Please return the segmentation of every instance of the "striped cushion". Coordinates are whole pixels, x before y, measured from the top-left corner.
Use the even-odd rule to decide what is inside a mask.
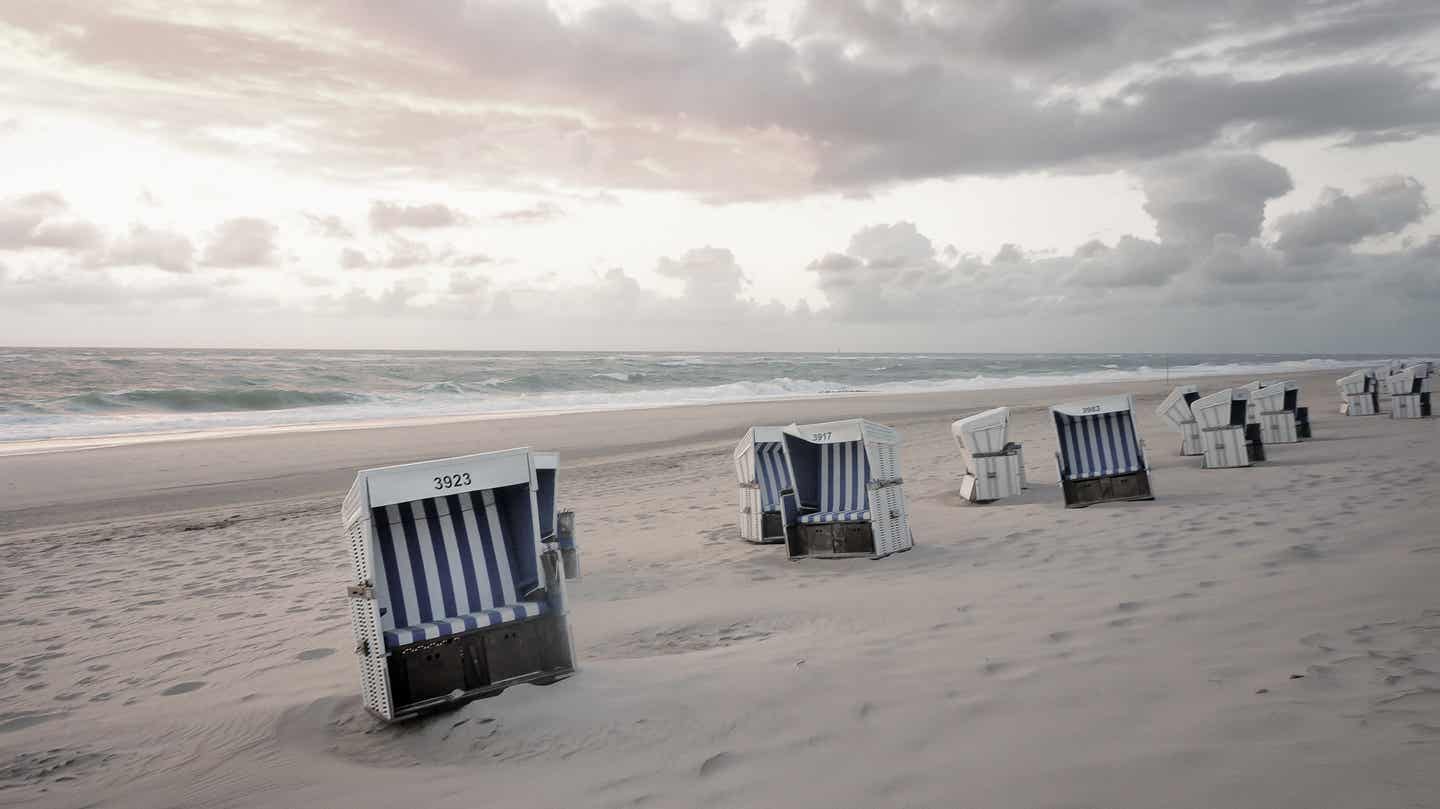
[[[822,524],[844,522],[863,522],[871,520],[871,513],[869,509],[858,510],[825,512],[818,512],[801,516],[799,522],[803,524]]]
[[[466,631],[542,615],[546,610],[546,605],[540,602],[524,602],[495,609],[463,614],[456,617],[423,623],[398,629],[385,630],[383,634],[386,648],[394,648],[421,641],[461,633]]]
[[[532,536],[506,538],[505,527],[512,517],[529,517],[509,514],[504,497],[498,503],[494,491],[481,490],[373,508],[380,564],[374,573],[377,595],[384,594],[380,602],[382,630],[417,627],[522,603],[535,581],[517,582],[517,571],[531,571],[534,562],[520,557],[536,552]],[[496,621],[509,620],[503,613]]]
[[[761,493],[762,507],[764,511],[780,511],[780,492],[792,487],[788,467],[784,459],[783,444],[776,442],[755,444],[756,478]]]
[[[1131,412],[1126,411],[1076,417],[1055,413],[1057,432],[1067,480],[1077,480],[1133,473],[1143,468]]]
[[[867,485],[869,478],[869,467],[863,442],[855,441],[819,445],[820,455],[819,484],[819,513],[847,512],[863,510],[868,507]]]

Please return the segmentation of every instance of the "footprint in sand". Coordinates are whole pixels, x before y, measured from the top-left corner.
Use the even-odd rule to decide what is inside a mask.
[[[297,659],[304,661],[316,660],[331,656],[336,652],[333,648],[316,648],[303,651],[297,655]]]
[[[735,754],[728,752],[721,752],[707,758],[700,764],[698,772],[700,777],[709,777],[733,766],[740,760]]]
[[[175,685],[168,688],[161,692],[161,696],[170,696],[183,694],[195,691],[207,685],[206,681],[187,681]]]

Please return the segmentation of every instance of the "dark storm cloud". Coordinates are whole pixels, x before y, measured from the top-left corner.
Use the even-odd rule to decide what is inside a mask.
[[[932,240],[908,222],[863,227],[843,253],[830,253],[808,265],[830,305],[827,316],[841,320],[899,322],[928,318],[999,317],[1008,312],[1064,315],[1098,311],[1105,306],[1264,306],[1288,301],[1296,306],[1311,305],[1322,286],[1331,296],[1366,298],[1376,305],[1396,304],[1395,295],[1429,296],[1440,284],[1440,236],[1419,246],[1383,253],[1356,253],[1349,248],[1367,237],[1395,234],[1429,214],[1424,187],[1415,178],[1383,178],[1356,195],[1329,189],[1314,207],[1278,218],[1274,241],[1262,240],[1266,203],[1288,191],[1292,184],[1287,170],[1256,155],[1221,153],[1192,156],[1151,165],[1145,171],[1146,210],[1157,220],[1158,241],[1126,234],[1111,245],[1093,239],[1063,258],[1039,256],[1007,243],[988,263],[934,248]],[[1383,290],[1378,300],[1370,288]]]
[[[1288,171],[1275,163],[1253,154],[1196,154],[1158,163],[1143,171],[1146,212],[1156,220],[1158,233],[1162,241],[1184,243],[1206,243],[1222,233],[1249,239],[1259,235],[1266,203],[1289,192],[1294,187]]]
[[[1308,210],[1280,217],[1277,222],[1278,238],[1276,244],[1280,249],[1293,252],[1311,248],[1352,245],[1366,238],[1396,233],[1424,218],[1430,211],[1423,186],[1414,178],[1390,177],[1376,182],[1362,192],[1352,196],[1338,189],[1326,189],[1315,206]]]
[[[81,70],[66,75],[73,91],[63,95],[103,114],[167,121],[179,137],[230,150],[205,124],[284,128],[306,144],[306,165],[332,171],[374,168],[501,182],[542,176],[591,185],[683,188],[720,196],[763,196],[936,177],[1052,169],[1084,170],[1226,143],[1257,144],[1278,139],[1324,137],[1356,143],[1419,137],[1440,128],[1440,97],[1430,72],[1383,56],[1336,62],[1342,44],[1402,42],[1434,21],[1418,0],[1373,4],[1305,0],[1141,3],[1116,0],[1040,0],[917,4],[868,0],[813,2],[792,34],[736,39],[722,15],[689,19],[664,8],[640,10],[612,2],[566,18],[535,0],[398,4],[382,0],[323,0],[300,7],[269,0],[258,7],[286,25],[258,25],[258,13],[228,20],[223,5],[210,9],[214,23],[175,20],[138,5],[15,2],[0,12],[32,48],[80,66],[153,79],[119,88]],[[1195,68],[1182,55],[1226,38],[1279,54],[1318,42],[1298,65],[1274,62],[1264,75],[1237,72],[1222,61]],[[432,226],[439,211],[382,208],[377,229]],[[1403,11],[1413,25],[1392,22]]]

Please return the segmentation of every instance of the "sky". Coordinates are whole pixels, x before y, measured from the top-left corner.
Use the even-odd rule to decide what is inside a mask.
[[[1432,0],[681,0],[674,2],[299,0],[4,0],[0,15],[0,343],[14,345],[500,349],[1285,352],[1347,353],[1440,351],[1440,224],[1430,198],[1440,183],[1440,6]]]

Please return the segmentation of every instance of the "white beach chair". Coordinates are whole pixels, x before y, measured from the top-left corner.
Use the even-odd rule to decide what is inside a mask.
[[[1198,400],[1190,406],[1200,426],[1203,451],[1202,469],[1247,467],[1265,458],[1260,425],[1247,423],[1247,413],[1250,395],[1244,388],[1223,389]]]
[[[1181,435],[1180,455],[1185,456],[1197,456],[1203,454],[1199,426],[1191,410],[1192,403],[1200,398],[1197,385],[1183,385],[1175,388],[1157,408],[1156,413],[1169,422]]]
[[[1342,399],[1340,410],[1341,415],[1356,416],[1376,415],[1379,411],[1379,393],[1377,381],[1373,371],[1369,369],[1361,369],[1336,380]]]
[[[781,511],[781,492],[791,487],[791,478],[785,459],[781,427],[756,426],[749,429],[734,450],[733,457],[739,488],[737,521],[742,539],[754,543],[781,543],[785,541],[786,533]]]
[[[1056,427],[1060,451],[1056,453],[1058,472],[1066,507],[1085,507],[1099,502],[1154,499],[1142,442],[1135,425],[1133,396],[1127,394],[1091,400],[1058,404],[1050,408]]]
[[[960,489],[961,496],[971,502],[990,502],[1006,497],[1019,495],[1026,486],[1022,446],[1008,440],[1009,407],[1000,407],[982,412],[953,422],[951,432],[961,451],[965,466]]]
[[[1266,444],[1294,443],[1311,437],[1308,409],[1298,405],[1299,385],[1293,381],[1287,380],[1269,384],[1250,394],[1251,401],[1258,414],[1262,441]]]
[[[1390,414],[1393,419],[1409,419],[1428,418],[1433,414],[1431,400],[1433,377],[1418,375],[1429,368],[1407,367],[1387,378],[1384,385],[1390,394]]]
[[[898,455],[899,435],[893,428],[858,419],[786,427],[783,433],[785,458],[793,485],[782,493],[782,504],[789,556],[793,559],[808,557],[827,558],[861,556],[878,558],[913,547],[902,485]]]
[[[396,720],[453,703],[494,694],[518,683],[549,683],[575,670],[560,552],[554,545],[542,548],[536,458],[527,448],[360,471],[341,510],[354,568],[353,585],[348,588],[365,707],[384,720]]]

